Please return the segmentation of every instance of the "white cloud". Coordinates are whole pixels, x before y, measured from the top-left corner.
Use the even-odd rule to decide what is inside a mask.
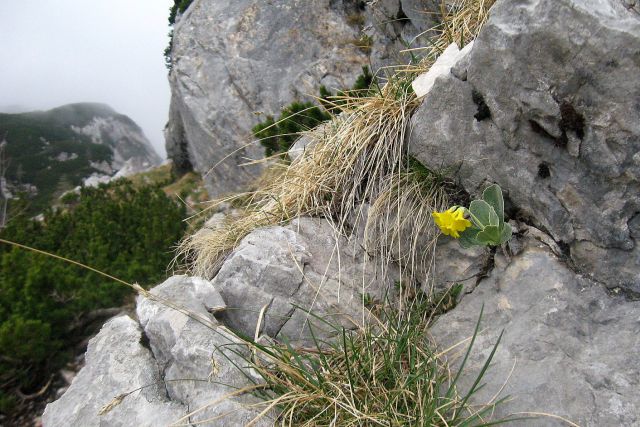
[[[111,105],[116,111],[128,115],[141,126],[158,152],[164,156],[164,142],[162,131],[167,119],[170,95],[163,53],[168,41],[167,34],[169,30],[167,19],[171,0],[28,0],[13,1],[0,0],[0,62],[0,107],[18,105],[27,109],[46,109],[73,102],[102,102]]]

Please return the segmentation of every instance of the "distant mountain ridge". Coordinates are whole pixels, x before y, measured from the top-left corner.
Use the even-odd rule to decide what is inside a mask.
[[[0,113],[0,142],[4,150],[6,189],[11,197],[20,194],[28,196],[33,213],[42,211],[64,192],[84,183],[103,181],[123,170],[134,172],[159,164],[161,160],[139,126],[127,116],[119,113],[106,104],[96,103],[74,103],[48,110],[13,114]]]

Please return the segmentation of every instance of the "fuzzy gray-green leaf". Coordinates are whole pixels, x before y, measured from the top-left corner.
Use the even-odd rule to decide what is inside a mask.
[[[497,184],[493,184],[485,189],[483,193],[483,200],[492,206],[498,217],[500,227],[504,222],[504,201],[501,189]]]
[[[460,234],[459,242],[462,247],[466,249],[473,246],[484,245],[478,241],[476,237],[481,230],[473,226],[466,229],[462,232]]]
[[[472,219],[476,220],[480,223],[475,225],[482,229],[488,226],[499,226],[499,220],[498,216],[493,207],[483,200],[475,200],[471,202],[469,210],[472,215]]]
[[[511,237],[512,235],[512,229],[509,223],[504,223],[502,229],[501,228],[500,244],[506,243]]]
[[[497,225],[489,225],[484,228],[476,237],[477,240],[483,244],[488,245],[499,245],[501,237],[501,232]]]

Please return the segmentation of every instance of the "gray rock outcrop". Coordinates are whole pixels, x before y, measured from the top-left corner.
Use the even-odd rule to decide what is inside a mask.
[[[585,426],[640,425],[640,367],[636,360],[640,347],[640,43],[640,15],[622,0],[499,0],[469,54],[435,82],[414,116],[409,152],[429,168],[452,170],[462,187],[474,196],[493,181],[504,189],[515,235],[505,248],[464,250],[447,237],[439,240],[429,279],[417,278],[437,292],[457,282],[465,286],[458,306],[438,318],[429,335],[440,349],[454,349],[446,354],[454,370],[484,306],[482,325],[459,385],[461,393],[468,389],[504,329],[500,345],[472,403],[481,404],[506,394],[513,397],[496,408],[495,417],[538,415],[528,425],[565,426],[563,419]],[[352,240],[337,236],[329,220],[302,216],[287,225],[255,229],[227,256],[211,281],[176,275],[152,290],[153,298],[137,298],[137,321],[123,315],[108,322],[89,345],[85,365],[61,399],[49,405],[43,417],[44,426],[165,425],[203,408],[187,418],[209,425],[246,425],[265,407],[249,395],[227,397],[232,391],[253,384],[254,372],[245,368],[243,335],[286,341],[295,345],[314,346],[310,325],[317,340],[331,339],[337,332],[321,321],[353,330],[369,318],[369,306],[392,300],[399,272],[363,249],[364,232],[355,226]],[[174,160],[206,174],[213,196],[240,188],[259,171],[259,167],[239,168],[239,164],[262,155],[257,145],[249,146],[251,127],[261,119],[255,113],[270,114],[321,85],[348,87],[365,63],[385,64],[390,49],[432,26],[417,10],[434,6],[432,1],[380,0],[367,3],[363,11],[352,1],[233,1],[195,0],[175,26],[171,116],[167,131],[168,151]],[[225,226],[225,214],[219,212],[207,222],[202,234]],[[374,36],[370,53],[355,46],[361,30]],[[290,153],[299,156],[312,149],[313,139],[299,140]],[[97,415],[114,397],[137,389],[103,415]],[[258,425],[273,424],[273,417],[265,417]],[[361,22],[348,15],[362,12]],[[367,28],[374,20],[383,26]]]
[[[74,379],[72,384],[61,398],[47,406],[42,418],[43,425],[52,427],[81,426],[91,427],[96,426],[156,426],[158,420],[176,420],[187,414],[186,408],[179,404],[170,402],[163,389],[160,370],[150,351],[141,344],[143,333],[138,323],[126,315],[108,321],[97,336],[91,340],[87,349],[85,366]],[[110,412],[102,416],[98,415],[99,411],[108,404],[117,396],[134,390],[141,387],[146,387],[129,396]]]
[[[260,410],[248,409],[248,405],[257,400],[229,398],[229,394],[252,384],[238,368],[248,364],[238,353],[247,353],[241,341],[213,318],[210,314],[226,310],[226,304],[216,288],[208,281],[196,277],[174,276],[152,290],[153,295],[189,311],[190,317],[162,303],[142,297],[138,297],[137,314],[156,360],[160,367],[167,394],[172,401],[181,403],[188,409],[199,412],[189,418],[193,421],[216,419],[208,424],[231,426],[246,425],[258,415]],[[267,418],[258,425],[269,425]]]
[[[166,425],[188,416],[187,420],[204,422],[204,425],[239,426],[248,424],[265,408],[260,401],[247,395],[228,397],[229,393],[254,384],[250,379],[255,375],[251,370],[240,371],[248,362],[241,355],[250,355],[244,343],[225,326],[253,337],[261,309],[266,306],[260,336],[285,339],[294,344],[315,345],[309,330],[311,324],[317,340],[332,339],[340,325],[352,330],[368,319],[370,305],[392,300],[397,271],[390,267],[383,270],[374,258],[368,256],[357,242],[335,237],[333,227],[325,219],[302,217],[285,227],[265,227],[250,233],[229,256],[212,281],[194,277],[174,276],[152,290],[153,298],[138,297],[136,312],[140,324],[125,315],[108,322],[90,344],[86,359],[87,363],[61,398],[47,407],[43,420],[45,426],[138,425]],[[144,387],[128,396],[103,416],[98,412],[116,396]],[[257,425],[273,424],[273,417],[266,416]]]
[[[495,416],[501,418],[518,412],[539,412],[562,417],[582,426],[631,426],[640,423],[640,395],[636,392],[640,379],[640,367],[636,361],[640,346],[640,301],[630,301],[622,295],[613,295],[602,286],[586,277],[577,275],[545,244],[533,237],[543,234],[530,228],[528,233],[513,244],[521,248],[518,254],[507,260],[499,251],[495,257],[495,266],[470,294],[465,296],[456,308],[438,319],[431,333],[440,348],[445,349],[462,342],[449,356],[455,368],[460,356],[468,346],[466,339],[471,337],[483,305],[484,311],[479,334],[462,377],[460,392],[468,390],[492,349],[500,333],[504,328],[504,335],[489,369],[482,382],[486,384],[474,397],[474,403],[487,403],[504,387],[499,397],[510,396],[510,400],[498,406]],[[556,418],[541,416],[521,424],[540,426],[563,426],[568,425]]]
[[[636,296],[640,291],[640,131],[640,80],[632,76],[640,75],[637,47],[640,43],[640,15],[619,0],[535,0],[521,1],[499,0],[495,5],[470,54],[454,68],[449,76],[439,78],[414,117],[409,150],[427,167],[454,170],[463,188],[476,195],[489,183],[494,182],[502,186],[515,210],[552,236],[568,253],[577,266],[611,288],[619,287]]]
[[[157,301],[139,297],[137,303],[137,313],[140,324],[127,316],[118,317],[108,322],[90,343],[86,357],[86,364],[60,399],[48,405],[43,416],[44,427],[91,426],[149,426],[170,425],[186,417],[182,422],[197,421],[206,426],[244,426],[256,417],[264,407],[251,407],[258,401],[247,395],[227,396],[241,388],[253,384],[240,369],[248,363],[239,356],[244,350],[240,340],[218,323],[210,312],[225,310],[224,300],[209,281],[185,276],[174,276],[152,290],[154,296],[170,303],[171,308]],[[119,396],[133,391],[103,415],[99,415],[100,410]],[[256,425],[273,425],[273,419],[265,416]],[[175,306],[190,311],[189,317],[179,310]]]
[[[306,95],[317,95],[320,85],[335,88],[351,87],[368,58],[353,42],[359,38],[359,29],[346,23],[346,15],[352,7],[341,1],[275,1],[241,0],[230,2],[195,0],[175,26],[172,53],[173,62],[170,77],[172,96],[169,122],[166,134],[168,155],[186,161],[205,176],[210,192],[214,196],[240,188],[259,172],[260,166],[238,167],[249,159],[263,158],[263,148],[256,142],[252,143],[251,128],[269,115],[276,115],[282,107],[296,100],[305,100]]]
[[[278,226],[259,229],[248,235],[227,259],[212,282],[220,291],[229,307],[221,316],[226,324],[248,336],[254,335],[261,310],[266,306],[260,334],[313,346],[313,338],[309,330],[309,324],[316,338],[327,340],[338,332],[317,318],[322,318],[333,325],[353,329],[362,324],[368,313],[362,302],[378,303],[393,300],[394,281],[399,279],[396,271],[392,268],[383,271],[375,259],[369,257],[357,243],[334,237],[334,230],[327,220],[316,218],[302,217],[283,227]]]
[[[260,172],[261,165],[240,166],[249,160],[263,157],[263,149],[251,134],[251,128],[265,119],[266,115],[277,115],[283,107],[296,100],[309,102],[322,85],[334,91],[351,87],[365,65],[371,65],[374,72],[384,66],[409,62],[410,56],[401,57],[394,54],[412,44],[417,45],[416,37],[436,23],[434,11],[438,10],[433,0],[398,0],[366,3],[348,0],[284,1],[237,0],[232,2],[208,0],[194,0],[175,25],[171,55],[172,67],[169,78],[172,92],[169,119],[165,133],[167,153],[178,169],[193,168],[202,174],[212,197],[240,189]]]
[[[476,247],[467,249],[461,247],[458,242],[445,236],[440,236],[436,245],[433,262],[432,281],[422,280],[422,287],[425,292],[430,293],[442,293],[456,284],[462,284],[464,292],[472,292],[473,290],[491,267],[493,261],[491,253],[485,248]]]
[[[126,116],[118,114],[107,106],[105,106],[101,116],[95,115],[90,121],[78,126],[70,125],[71,129],[78,134],[89,137],[93,143],[109,146],[113,152],[113,157],[110,165],[113,171],[120,171],[127,165],[130,169],[135,167],[139,170],[157,165],[162,161],[155,151],[139,126]],[[83,108],[85,104],[73,104],[62,108]]]

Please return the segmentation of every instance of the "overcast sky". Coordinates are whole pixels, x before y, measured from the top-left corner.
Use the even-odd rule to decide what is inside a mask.
[[[169,30],[167,20],[171,0],[0,0],[0,110],[19,109],[26,111],[36,109],[47,109],[73,102],[100,102],[108,104],[120,113],[127,115],[140,125],[158,153],[165,156],[162,130],[167,120],[170,95],[163,53],[168,41],[167,34]]]

